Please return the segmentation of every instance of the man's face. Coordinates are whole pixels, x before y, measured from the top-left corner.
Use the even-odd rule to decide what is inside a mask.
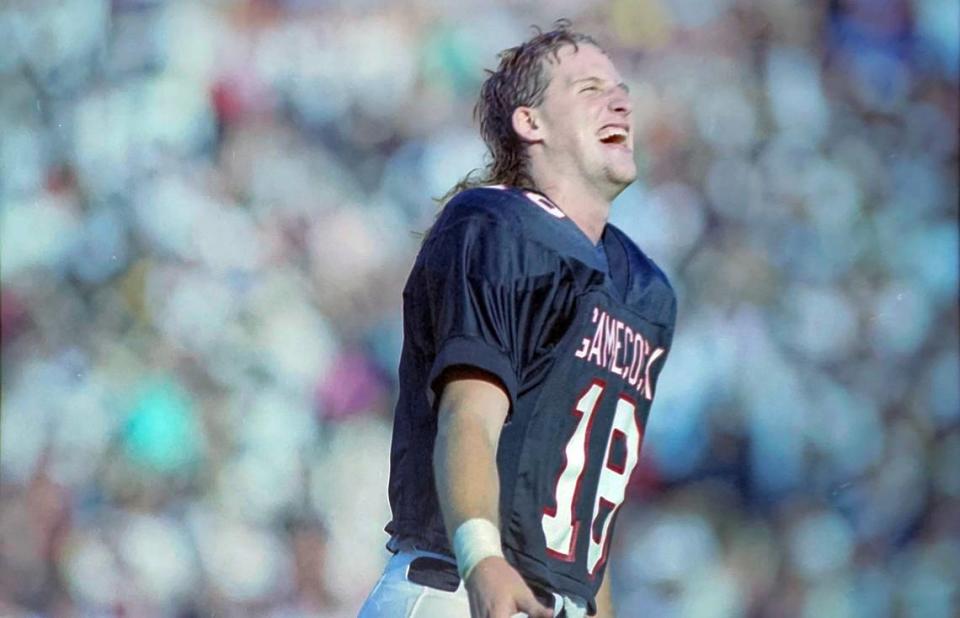
[[[543,144],[548,163],[559,173],[580,175],[610,200],[636,179],[637,172],[633,154],[633,131],[628,91],[620,75],[606,54],[592,44],[581,44],[577,50],[569,45],[559,49],[559,62],[552,59],[545,64],[550,78],[543,103],[539,106],[540,118],[544,126]]]

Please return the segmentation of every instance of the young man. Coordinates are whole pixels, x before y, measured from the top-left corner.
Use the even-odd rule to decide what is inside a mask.
[[[361,617],[468,617],[613,615],[605,566],[615,519],[638,456],[646,419],[673,334],[676,300],[665,275],[620,231],[607,223],[611,202],[635,177],[631,107],[626,86],[608,57],[593,40],[559,21],[557,27],[501,54],[500,66],[484,83],[476,112],[493,160],[482,182],[462,181],[425,240],[404,291],[404,343],[400,366],[401,390],[395,416],[389,491],[393,518],[386,528],[394,556],[360,613]]]

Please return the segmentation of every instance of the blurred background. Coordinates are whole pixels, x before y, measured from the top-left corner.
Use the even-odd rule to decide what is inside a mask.
[[[632,87],[641,179],[616,201],[613,217],[672,278],[680,303],[677,335],[645,436],[643,457],[620,518],[611,565],[620,617],[857,616],[951,617],[960,613],[960,365],[958,361],[958,4],[956,0],[761,0],[341,1],[8,0],[0,5],[0,268],[2,276],[2,444],[0,474],[0,616],[354,616],[385,562],[388,454],[400,340],[400,291],[438,197],[485,157],[470,115],[482,79],[500,51],[563,15],[600,40]]]

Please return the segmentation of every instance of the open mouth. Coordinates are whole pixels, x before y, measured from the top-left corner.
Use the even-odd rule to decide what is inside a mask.
[[[600,141],[605,144],[612,145],[622,145],[626,143],[626,135],[618,134],[603,137]]]
[[[610,125],[602,129],[600,133],[600,142],[606,145],[629,148],[629,135],[626,128],[618,125]]]

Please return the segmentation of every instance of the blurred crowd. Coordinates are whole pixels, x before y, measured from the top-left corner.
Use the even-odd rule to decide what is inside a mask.
[[[644,438],[643,456],[618,524],[610,571],[621,617],[839,616],[946,618],[960,614],[960,341],[958,337],[958,5],[957,0],[613,0],[606,2],[314,0],[11,0],[0,5],[0,245],[2,288],[2,448],[0,452],[0,614],[7,616],[353,616],[386,561],[386,478],[400,336],[400,292],[424,231],[438,211],[434,199],[485,159],[470,113],[486,68],[496,66],[496,53],[563,15],[600,40],[631,86],[641,177],[614,204],[613,220],[662,266],[675,284],[680,305],[677,335]]]

